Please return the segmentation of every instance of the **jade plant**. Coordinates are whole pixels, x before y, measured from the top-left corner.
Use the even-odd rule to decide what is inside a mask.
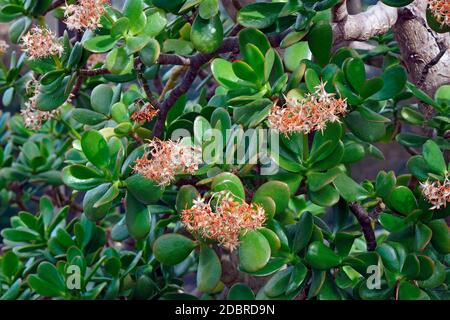
[[[2,96],[0,122],[0,299],[267,299],[368,300],[449,299],[450,273],[450,163],[450,70],[445,39],[450,37],[449,3],[443,0],[384,0],[359,13],[348,15],[346,0],[223,1],[213,0],[65,0],[0,0],[0,20],[8,30],[7,41],[0,40],[0,92]],[[412,20],[433,44],[417,44],[405,30],[404,20]],[[376,170],[371,165],[394,158],[392,149],[401,153],[396,170]]]

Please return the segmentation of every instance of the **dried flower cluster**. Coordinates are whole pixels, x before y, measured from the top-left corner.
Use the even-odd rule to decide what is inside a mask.
[[[66,18],[65,22],[69,29],[74,30],[81,30],[88,29],[93,30],[97,29],[100,25],[100,18],[106,12],[105,5],[109,4],[109,0],[79,0],[77,4],[67,6],[64,14]]]
[[[159,110],[154,108],[150,103],[145,103],[140,109],[136,111],[131,115],[131,119],[135,122],[148,122],[150,121],[158,114]]]
[[[7,51],[9,47],[9,46],[4,40],[0,40],[0,55],[4,55]]]
[[[436,19],[441,25],[445,25],[450,26],[450,1],[448,0],[428,0],[430,10]]]
[[[208,202],[201,197],[195,200],[193,206],[189,209],[182,210],[182,221],[187,230],[204,238],[217,241],[219,244],[231,250],[235,249],[239,242],[239,236],[242,231],[259,229],[262,226],[266,218],[264,209],[258,205],[236,201],[229,192],[220,192],[213,195]],[[211,206],[211,200],[217,197],[217,200],[214,211]]]
[[[37,98],[39,94],[39,83],[35,80],[31,80],[27,85],[27,90],[34,90],[34,95],[28,99],[25,103],[25,109],[21,109],[21,115],[23,119],[25,126],[33,130],[39,130],[42,126],[43,123],[53,117],[58,113],[57,109],[50,111],[42,111],[37,108],[36,104]]]
[[[45,58],[53,55],[60,56],[63,52],[63,47],[56,37],[54,33],[50,30],[46,28],[42,28],[35,26],[26,34],[22,38],[22,45],[23,49],[27,54],[30,59],[36,59]]]
[[[161,186],[167,186],[174,180],[176,175],[181,174],[191,174],[195,173],[202,162],[202,154],[200,149],[192,146],[183,144],[179,142],[170,141],[172,140],[163,141],[156,138],[149,142],[148,148],[143,156],[135,161],[134,171],[139,173],[148,179],[156,181]]]
[[[438,209],[442,207],[446,207],[448,202],[450,202],[450,181],[448,173],[445,177],[443,182],[439,181],[433,181],[431,182],[428,180],[421,184],[422,192],[423,194],[430,204],[432,204],[431,210]]]
[[[333,94],[327,93],[325,89],[326,83],[322,82],[313,94],[308,94],[304,99],[288,99],[286,107],[274,106],[269,114],[268,119],[270,127],[286,134],[297,132],[309,133],[311,132],[325,129],[328,122],[339,122],[339,116],[345,113],[347,109],[347,105],[346,100],[340,99],[336,99]]]

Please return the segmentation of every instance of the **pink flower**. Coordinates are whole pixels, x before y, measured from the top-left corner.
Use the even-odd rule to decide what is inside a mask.
[[[150,121],[158,114],[159,110],[154,108],[150,103],[145,103],[140,109],[136,111],[131,115],[131,119],[135,122],[148,122]]]
[[[149,142],[148,148],[143,157],[140,158],[135,161],[134,171],[139,173],[148,179],[156,181],[162,186],[170,185],[171,182],[175,180],[175,176],[181,174],[193,174],[198,170],[198,166],[202,163],[202,157],[201,150],[192,146],[183,144],[169,140],[167,141],[163,141],[156,138]]]
[[[289,99],[286,104],[286,107],[274,106],[271,111],[268,117],[269,126],[274,129],[277,129],[281,132],[287,134],[297,132],[309,133],[317,130],[324,131],[328,122],[339,122],[339,116],[346,112],[347,105],[346,100],[334,98],[334,94],[330,94],[326,92],[325,87],[326,83],[322,82],[313,94],[308,94],[304,99]]]
[[[429,6],[429,8],[435,18],[441,25],[445,25],[450,26],[450,1],[448,0],[428,0]]]
[[[213,194],[208,203],[204,198],[199,197],[191,208],[182,211],[181,220],[185,227],[188,231],[204,238],[216,241],[221,245],[233,251],[239,245],[239,236],[242,231],[249,230],[255,230],[263,226],[266,218],[264,209],[261,206],[253,204],[248,204],[244,201],[240,202],[235,200],[229,192],[221,192]],[[210,203],[215,200],[215,210],[213,210]]]
[[[109,0],[79,0],[77,4],[67,6],[64,14],[66,18],[65,22],[69,29],[75,30],[79,30],[88,29],[93,30],[97,29],[100,25],[100,20],[101,16],[105,13],[105,5],[109,4]]]
[[[23,49],[27,54],[30,59],[37,59],[49,57],[53,55],[60,56],[64,50],[62,45],[56,38],[53,32],[48,29],[35,26],[26,34],[22,38],[22,45]]]
[[[448,202],[450,202],[450,181],[449,176],[447,173],[443,182],[439,181],[433,181],[431,182],[428,180],[421,184],[422,193],[429,203],[432,204],[431,210],[438,209],[442,207],[446,207]]]
[[[33,87],[34,95],[28,99],[25,103],[25,108],[20,111],[25,126],[33,130],[39,130],[44,122],[56,116],[58,112],[57,110],[47,111],[42,111],[37,108],[36,104],[37,98],[39,94],[39,84],[37,80],[32,80],[26,87]]]

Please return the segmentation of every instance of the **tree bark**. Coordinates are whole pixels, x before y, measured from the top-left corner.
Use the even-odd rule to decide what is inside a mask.
[[[394,26],[394,34],[400,48],[403,62],[407,68],[412,82],[421,87],[424,91],[433,96],[437,88],[444,84],[450,83],[450,52],[448,48],[450,44],[450,34],[438,34],[430,29],[427,25],[425,15],[426,5],[426,1],[422,0],[417,0],[410,5],[406,7],[398,9],[398,18],[397,22]]]
[[[380,2],[371,7],[367,11],[354,15],[348,13],[346,1],[344,1],[333,9],[333,30],[335,43],[346,41],[365,41],[377,35],[383,34],[393,28],[394,34],[400,48],[402,60],[410,76],[410,80],[430,95],[433,96],[437,88],[444,84],[450,83],[450,41],[450,33],[440,34],[433,31],[428,27],[425,16],[427,0],[417,0],[403,8],[395,8],[387,6]]]

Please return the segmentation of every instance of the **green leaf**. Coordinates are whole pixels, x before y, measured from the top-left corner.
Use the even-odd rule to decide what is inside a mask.
[[[431,242],[433,246],[439,253],[444,254],[450,254],[450,233],[449,228],[447,224],[444,219],[435,220],[431,221],[428,225],[432,231],[432,235]]]
[[[246,63],[242,61],[237,61],[232,63],[232,67],[233,71],[240,79],[253,83],[257,83],[258,81],[258,76],[252,68]]]
[[[280,181],[268,181],[259,187],[254,194],[253,201],[257,203],[259,201],[264,197],[269,197],[273,199],[275,203],[276,207],[276,213],[281,214],[287,207],[289,202],[290,194],[289,186],[285,183]]]
[[[364,199],[368,196],[368,192],[361,186],[352,179],[345,174],[341,174],[336,177],[333,181],[334,186],[341,196],[348,202],[360,201],[360,200]]]
[[[243,26],[249,28],[255,28],[262,29],[271,26],[276,20],[280,12],[284,5],[283,3],[254,3],[246,6],[239,10],[237,17],[237,22]]]
[[[289,294],[293,292],[298,289],[298,287],[302,284],[306,277],[308,272],[308,270],[305,265],[301,262],[298,262],[298,263],[294,265],[289,281],[288,285],[286,289],[286,294]]]
[[[83,44],[84,48],[88,50],[95,53],[101,53],[106,52],[112,49],[118,41],[118,40],[114,38],[109,35],[100,35],[102,36],[97,36],[85,41]]]
[[[94,130],[86,131],[82,136],[81,141],[81,145],[83,152],[88,160],[97,167],[101,168],[105,168],[109,163],[109,151],[107,143],[103,136],[99,132]]]
[[[91,125],[95,125],[108,119],[107,118],[104,114],[103,114],[87,109],[86,109],[77,108],[72,111],[72,115],[75,120],[83,124]]]
[[[232,67],[232,63],[221,58],[217,58],[212,61],[211,66],[211,70],[214,77],[217,82],[226,88],[235,89],[239,88],[239,79],[234,73]]]
[[[204,19],[200,16],[196,17],[190,31],[190,38],[192,43],[197,50],[203,53],[211,53],[215,51],[221,45],[223,38],[223,28],[222,23],[218,14],[213,17],[209,19]]]
[[[132,57],[128,54],[126,49],[124,47],[120,47],[114,49],[108,53],[105,63],[106,68],[113,74],[120,75],[130,73],[133,60],[132,62]]]
[[[312,268],[312,273],[310,289],[309,288],[308,297],[309,299],[316,296],[320,291],[325,281],[326,277],[326,272],[321,270],[313,269]]]
[[[309,242],[313,232],[314,220],[313,215],[309,212],[304,212],[300,217],[299,222],[297,222],[296,227],[295,234],[294,238],[292,242],[292,252],[296,254],[306,247]]]
[[[150,231],[151,225],[151,221],[150,214],[149,210],[147,206],[141,203],[129,193],[127,193],[125,201],[125,211],[126,224],[129,234],[131,235],[136,239],[142,239],[146,238]]]
[[[264,293],[269,297],[274,298],[281,295],[285,293],[291,276],[292,271],[292,267],[289,267],[289,268],[279,271],[272,276],[267,282],[264,287]]]
[[[14,252],[10,251],[6,252],[0,261],[1,263],[0,265],[2,269],[3,275],[9,278],[13,277],[17,274],[19,270],[19,266],[20,262],[18,257]]]
[[[93,89],[90,98],[91,105],[94,110],[98,112],[106,115],[109,114],[112,101],[113,97],[113,91],[111,87],[105,84],[100,84]]]
[[[305,255],[305,261],[312,267],[316,269],[323,270],[329,269],[338,266],[341,262],[341,257],[328,247],[319,241],[315,241],[311,243]]]
[[[271,255],[275,255],[279,250],[281,247],[281,242],[278,236],[275,232],[268,228],[264,227],[258,229],[259,232],[268,240],[271,250]]]
[[[130,28],[133,33],[138,33],[145,25],[146,20],[142,10],[144,9],[142,0],[126,0],[123,7],[123,15],[129,19],[130,24]]]
[[[308,90],[311,93],[316,91],[316,87],[320,85],[320,79],[315,70],[311,68],[308,68],[305,73],[305,83]]]
[[[346,78],[353,88],[360,94],[365,84],[366,79],[365,66],[363,60],[359,58],[350,58],[345,61],[343,68],[345,72]]]
[[[219,7],[218,0],[202,0],[199,6],[199,15],[204,19],[209,19],[216,15],[218,13]]]
[[[317,191],[321,189],[327,185],[333,182],[335,178],[341,174],[342,174],[342,169],[338,167],[336,167],[324,172],[313,172],[307,175],[308,188],[312,191]]]
[[[102,205],[95,206],[102,198],[109,189],[110,189],[111,185],[110,183],[105,183],[87,191],[83,199],[83,209],[85,214],[90,220],[97,221],[105,217],[111,207],[111,203],[108,202]]]
[[[152,204],[157,202],[161,197],[165,188],[160,187],[157,183],[151,180],[147,179],[143,176],[139,174],[134,174],[127,178],[125,181],[127,189],[136,199],[144,204]]]
[[[220,280],[222,272],[222,269],[220,261],[215,251],[206,245],[202,245],[200,249],[199,259],[199,263],[197,271],[197,289],[202,292],[213,292]]]
[[[382,213],[379,217],[380,224],[388,231],[391,232],[397,232],[406,228],[408,225],[404,219],[404,218],[390,214],[386,213]]]
[[[321,21],[313,25],[308,35],[308,39],[309,47],[313,55],[317,61],[319,65],[324,66],[329,62],[331,54],[331,50],[333,41],[333,34],[331,26],[327,21]]]
[[[158,41],[154,39],[149,39],[149,41],[147,45],[139,52],[139,56],[141,60],[146,66],[150,67],[154,65],[157,61],[158,58],[160,54],[160,46]]]
[[[353,111],[345,117],[344,121],[349,129],[359,138],[364,141],[369,142],[375,142],[381,139],[385,135],[386,131],[386,125],[381,122],[375,122],[369,121],[362,116],[361,112],[357,111]]]
[[[408,147],[420,147],[429,139],[425,136],[417,135],[418,134],[406,133],[401,133],[396,136],[396,140],[401,144]]]
[[[424,116],[419,112],[409,107],[406,106],[401,109],[401,114],[402,118],[406,120],[409,123],[417,125],[420,125],[424,123]]]
[[[240,268],[247,272],[253,272],[257,271],[261,269],[266,265],[269,260],[271,251],[269,243],[265,237],[262,234],[255,230],[256,231],[249,231],[240,237],[239,255],[240,261]]]
[[[36,292],[42,296],[47,297],[59,297],[64,296],[64,292],[61,291],[50,283],[41,279],[41,278],[36,275],[30,275],[27,280],[30,287]]]
[[[115,21],[111,29],[111,35],[114,37],[119,37],[126,34],[126,33],[129,29],[130,20],[126,17],[121,17]]]
[[[339,200],[339,194],[336,190],[335,188],[330,185],[327,185],[321,189],[317,191],[312,191],[308,189],[308,195],[310,199],[313,203],[323,207],[330,207],[337,203]]]
[[[393,272],[400,272],[401,267],[405,260],[406,256],[406,252],[402,245],[398,243],[390,242],[386,242],[379,245],[376,249],[376,251],[380,256],[382,258],[383,264],[386,268]]]
[[[223,172],[213,178],[211,186],[211,190],[215,192],[224,191],[230,191],[237,199],[241,200],[245,199],[245,191],[242,183],[240,179],[235,175],[227,172]]]
[[[399,65],[395,65],[390,67],[385,70],[381,77],[384,83],[383,88],[378,92],[374,95],[370,98],[378,101],[385,100],[392,98],[403,90],[407,81],[407,75],[405,69]]]
[[[196,243],[188,238],[182,235],[174,233],[165,234],[156,239],[153,245],[153,253],[156,259],[162,263],[166,265],[174,265],[179,263],[183,261],[192,251],[196,247]]]
[[[251,65],[251,58],[246,52],[246,48],[248,44],[253,44],[261,53],[264,56],[270,48],[270,44],[267,38],[264,33],[257,29],[253,28],[247,28],[240,31],[238,36],[239,44],[240,51],[243,56],[245,61]],[[258,68],[253,68],[256,70]]]
[[[290,46],[284,50],[284,61],[286,68],[290,71],[296,70],[300,63],[303,59],[311,59],[311,52],[309,48],[308,42],[303,41],[297,43]]]
[[[104,193],[102,197],[95,202],[93,206],[94,208],[98,208],[102,206],[112,202],[119,194],[119,189],[116,184],[112,184],[108,190]]]
[[[359,93],[362,98],[366,99],[370,98],[379,91],[383,88],[384,83],[383,79],[379,77],[376,77],[369,80],[367,80],[361,88]]]
[[[399,186],[393,190],[389,199],[389,202],[395,210],[401,213],[406,215],[413,211],[413,210],[417,209],[417,202],[412,191],[408,188],[404,186]]]
[[[17,20],[13,23],[11,25],[9,28],[9,37],[10,41],[14,44],[18,44],[22,37],[29,28],[32,22],[32,20],[28,17],[21,17],[21,18]],[[3,12],[5,8],[4,6],[2,12]]]
[[[399,291],[399,300],[430,300],[430,297],[423,291],[416,286],[406,281],[402,281],[400,282]],[[387,0],[383,0],[384,2]]]
[[[425,250],[426,247],[430,241],[432,236],[432,231],[429,227],[424,224],[420,222],[419,221],[416,225],[415,230],[415,243],[414,241],[416,251],[421,251]]]
[[[428,167],[432,172],[443,176],[447,170],[445,160],[443,155],[438,145],[432,140],[428,140],[423,146],[423,156],[426,163]]]
[[[235,283],[230,289],[228,293],[227,300],[255,300],[255,296],[252,290],[246,284],[240,283]]]
[[[147,20],[146,25],[142,33],[143,34],[147,35],[149,37],[155,37],[157,36],[163,31],[167,24],[167,19],[165,14],[160,10],[159,11],[153,12],[151,15],[147,16]]]
[[[54,265],[48,262],[43,262],[41,263],[40,263],[37,270],[39,278],[40,278],[48,283],[53,287],[58,289],[60,292],[64,292],[66,287],[63,276],[61,274]]]

